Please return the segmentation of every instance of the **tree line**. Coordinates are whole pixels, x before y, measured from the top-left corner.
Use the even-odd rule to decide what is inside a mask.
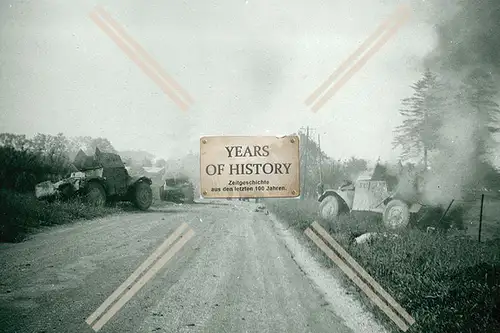
[[[462,172],[466,180],[460,184],[465,187],[477,189],[489,188],[500,189],[500,178],[494,164],[494,158],[498,150],[495,134],[500,132],[498,96],[498,85],[491,72],[478,67],[463,72],[445,76],[426,69],[420,78],[411,86],[413,93],[410,97],[402,99],[402,106],[399,112],[403,119],[402,124],[395,129],[393,147],[401,150],[401,160],[406,161],[415,161],[424,165],[425,169],[436,169],[436,173]]]
[[[0,188],[14,190],[21,192],[32,192],[36,184],[43,181],[48,180],[56,181],[66,176],[73,171],[72,162],[74,158],[80,149],[89,154],[93,154],[96,147],[103,151],[117,153],[116,150],[108,139],[102,138],[94,138],[87,136],[73,137],[69,138],[60,133],[56,135],[42,134],[38,134],[31,138],[23,135],[8,133],[0,133]]]
[[[491,72],[477,68],[467,72],[459,79],[455,78],[451,80],[441,76],[429,69],[424,70],[420,78],[410,86],[413,91],[410,96],[402,99],[399,113],[402,118],[402,123],[394,129],[393,149],[401,149],[399,165],[412,165],[421,170],[431,170],[435,173],[460,172],[467,173],[467,179],[459,185],[475,189],[484,188],[500,190],[500,176],[493,162],[497,149],[495,134],[500,132],[499,118],[500,108],[496,101],[498,97],[497,85]],[[302,190],[306,197],[315,197],[317,190],[317,186],[320,182],[331,188],[336,188],[345,180],[353,180],[368,168],[369,161],[354,156],[349,159],[337,160],[327,155],[313,138],[307,136],[305,130],[298,131],[300,139],[302,181],[305,185]]]

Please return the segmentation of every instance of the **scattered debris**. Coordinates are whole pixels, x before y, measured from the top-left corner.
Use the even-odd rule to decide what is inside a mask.
[[[355,242],[358,244],[361,244],[369,242],[369,241],[374,239],[374,238],[382,236],[382,237],[386,237],[395,238],[399,236],[396,234],[392,234],[384,233],[382,234],[374,232],[369,232],[364,234],[363,234],[355,238]]]
[[[365,243],[374,238],[377,234],[378,233],[365,233],[360,236],[355,238],[355,240],[357,244],[361,244]]]
[[[265,206],[263,205],[259,205],[255,210],[255,212],[265,212],[266,214],[267,216],[269,212],[267,211]]]
[[[159,316],[163,317],[165,315],[163,313],[159,312],[153,312],[152,315],[155,316]]]

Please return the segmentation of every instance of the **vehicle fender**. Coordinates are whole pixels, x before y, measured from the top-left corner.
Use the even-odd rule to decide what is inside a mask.
[[[144,182],[148,184],[148,185],[152,185],[152,180],[149,178],[145,176],[137,176],[135,177],[131,177],[128,182],[128,186],[130,187],[135,185],[136,184],[140,182]]]
[[[408,201],[404,200],[401,201],[405,202],[408,205],[410,214],[411,213],[418,213],[423,206],[419,203],[409,203]],[[391,200],[395,199],[397,199],[392,196],[386,198],[383,203],[386,206]],[[400,200],[402,199],[398,199]]]
[[[349,210],[352,208],[350,204],[350,200],[344,192],[335,190],[326,190],[318,199],[319,202],[322,202],[325,198],[329,196],[333,196],[337,197],[342,204]]]

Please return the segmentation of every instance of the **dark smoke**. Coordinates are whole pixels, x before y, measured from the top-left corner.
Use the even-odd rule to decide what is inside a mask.
[[[496,0],[457,0],[458,10],[449,17],[441,17],[439,22],[435,23],[438,40],[437,47],[426,60],[426,64],[435,70],[454,73],[460,73],[471,68],[479,68],[494,72],[497,76],[500,72],[500,1]],[[446,1],[437,1],[433,9],[444,13],[454,9]]]
[[[447,85],[449,90],[444,92],[449,98],[457,94],[465,78],[473,73],[481,72],[491,76],[498,88],[500,75],[500,0],[457,0],[453,1],[435,0],[429,5],[429,1],[421,1],[413,3],[421,14],[424,8],[426,18],[435,28],[437,39],[436,47],[424,60],[424,66],[436,72]],[[443,124],[438,133],[440,151],[434,158],[431,172],[425,189],[426,199],[430,202],[444,205],[452,199],[459,199],[464,196],[463,189],[483,181],[484,175],[481,165],[491,165],[491,156],[485,156],[486,162],[479,159],[477,143],[478,135],[490,135],[479,117],[467,104],[451,104],[442,111]]]

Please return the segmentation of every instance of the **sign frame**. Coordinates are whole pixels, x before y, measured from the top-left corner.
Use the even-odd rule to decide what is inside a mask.
[[[300,143],[300,137],[296,135],[274,136],[226,136],[201,136],[200,141],[200,187],[202,197],[208,199],[253,198],[295,198],[301,196]]]

